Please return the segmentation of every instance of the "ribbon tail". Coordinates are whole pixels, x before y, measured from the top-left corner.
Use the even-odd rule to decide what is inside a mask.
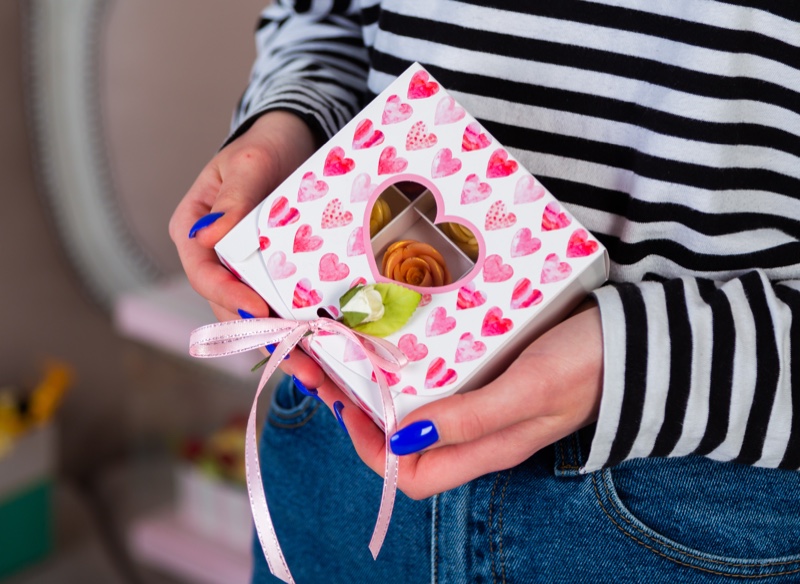
[[[258,399],[269,378],[275,372],[285,356],[296,345],[306,332],[306,327],[297,327],[277,346],[265,367],[250,411],[246,430],[245,457],[247,484],[255,528],[270,571],[276,577],[289,584],[295,583],[281,549],[268,508],[260,467],[256,422]]]
[[[399,461],[398,457],[390,449],[390,437],[395,433],[397,425],[396,415],[393,404],[393,399],[385,376],[383,372],[370,357],[380,390],[385,423],[385,465],[384,480],[380,505],[378,515],[369,546],[373,559],[376,559],[385,540],[393,510],[396,496]]]

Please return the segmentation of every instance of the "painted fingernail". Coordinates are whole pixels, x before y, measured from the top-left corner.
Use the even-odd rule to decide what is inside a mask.
[[[345,434],[349,436],[349,433],[343,419],[341,412],[344,408],[344,404],[340,401],[336,401],[333,405],[334,414],[339,424],[345,433]]]
[[[202,217],[194,224],[190,230],[188,237],[190,238],[194,238],[199,230],[209,226],[212,224],[225,214],[221,212],[215,213],[210,213]]]
[[[237,311],[241,318],[245,319],[249,319],[256,318],[252,314],[242,309],[238,309]]]
[[[395,433],[390,440],[390,446],[392,451],[397,455],[403,455],[415,453],[430,446],[439,440],[439,436],[435,427],[431,421],[423,420],[413,423]]]
[[[318,394],[317,390],[313,388],[307,388],[297,377],[293,375],[292,378],[295,385],[300,392],[305,395],[316,399],[321,401]]]

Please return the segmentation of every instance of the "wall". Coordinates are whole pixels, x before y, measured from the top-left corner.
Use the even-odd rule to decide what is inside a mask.
[[[0,237],[0,384],[31,384],[37,379],[43,359],[54,356],[73,364],[78,379],[60,415],[63,470],[69,474],[83,476],[122,455],[186,430],[207,426],[249,400],[246,388],[200,365],[155,351],[117,336],[109,316],[90,298],[70,265],[48,215],[47,206],[37,189],[35,156],[26,120],[23,10],[24,0],[0,3],[0,194],[3,216]],[[166,272],[177,271],[180,266],[165,230],[172,209],[225,135],[231,109],[245,81],[253,51],[251,37],[260,2],[237,2],[236,11],[215,0],[117,0],[109,3],[103,18],[112,33],[104,38],[101,68],[104,126],[108,131],[109,151],[117,193],[135,234]]]

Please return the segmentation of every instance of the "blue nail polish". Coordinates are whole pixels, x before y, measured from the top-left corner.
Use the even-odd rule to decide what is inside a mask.
[[[209,226],[212,224],[225,214],[221,212],[207,214],[202,217],[194,224],[190,230],[188,237],[190,238],[194,238],[199,230]]]
[[[237,311],[240,317],[244,319],[249,319],[256,318],[252,314],[242,309],[238,309]]]
[[[345,433],[345,434],[349,436],[349,433],[343,419],[341,412],[344,408],[344,404],[340,401],[336,401],[333,405],[334,414],[339,424]]]
[[[312,388],[310,389],[305,386],[297,377],[293,375],[292,378],[295,385],[300,392],[306,396],[313,397],[319,400],[319,398],[317,390]]]
[[[413,423],[395,433],[390,440],[390,446],[392,451],[397,455],[403,455],[415,453],[433,444],[439,440],[439,436],[435,427],[431,421],[423,420]]]

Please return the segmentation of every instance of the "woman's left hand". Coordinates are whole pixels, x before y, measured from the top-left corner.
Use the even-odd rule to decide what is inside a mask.
[[[512,364],[491,383],[473,391],[444,398],[419,408],[407,416],[392,439],[392,448],[396,453],[407,452],[400,459],[398,488],[413,499],[421,499],[456,487],[485,474],[510,468],[522,462],[542,448],[596,420],[602,391],[603,361],[602,333],[599,310],[595,304],[586,302],[581,309],[534,341]],[[326,377],[318,389],[320,397],[331,407],[337,400],[345,405],[337,409],[359,455],[371,469],[383,477],[385,461],[385,434]]]

